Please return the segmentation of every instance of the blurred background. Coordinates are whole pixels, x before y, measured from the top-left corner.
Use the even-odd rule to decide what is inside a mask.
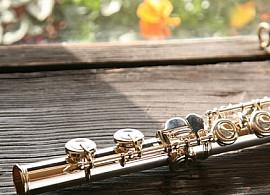
[[[221,37],[243,35],[256,35],[256,26],[263,21],[270,22],[270,0],[228,0],[224,1],[216,0],[0,0],[0,45],[25,44],[42,44],[58,42],[82,43],[103,42],[127,42],[141,40],[153,40],[176,39],[210,37]]]

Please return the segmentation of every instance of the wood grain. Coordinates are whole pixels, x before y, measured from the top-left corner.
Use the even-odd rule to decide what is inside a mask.
[[[156,130],[163,128],[163,124],[168,118],[177,116],[184,117],[189,113],[204,115],[205,110],[220,106],[229,103],[236,103],[248,101],[254,98],[261,98],[270,94],[270,66],[268,61],[258,62],[221,63],[213,65],[187,66],[163,66],[122,69],[100,69],[55,71],[24,73],[0,74],[0,194],[15,194],[11,174],[12,166],[17,163],[28,163],[64,155],[64,145],[70,138],[83,137],[90,138],[96,142],[99,149],[113,145],[112,136],[116,130],[127,127],[139,129],[149,138],[155,135]],[[269,194],[270,173],[269,159],[270,143],[262,146],[216,156],[199,163],[182,173],[171,173],[166,166],[155,169],[127,175],[48,193],[49,194],[129,194],[225,194]]]
[[[228,61],[254,61],[270,59],[269,51],[260,50],[257,37],[233,37],[231,38],[214,38],[187,40],[176,40],[155,42],[153,41],[145,42],[123,43],[107,43],[85,44],[59,44],[35,45],[0,46],[0,71],[4,72],[9,71],[18,71],[64,69],[118,67],[144,66],[149,65],[187,64],[199,64],[214,63]]]

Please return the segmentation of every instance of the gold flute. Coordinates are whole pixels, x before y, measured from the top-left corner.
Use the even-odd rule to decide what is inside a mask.
[[[189,114],[185,119],[178,117],[172,118],[166,121],[164,130],[157,131],[155,138],[144,140],[144,136],[140,131],[133,129],[122,129],[117,131],[114,135],[114,139],[116,146],[104,149],[96,150],[96,144],[89,139],[83,138],[72,139],[66,143],[65,148],[67,155],[59,158],[23,165],[15,165],[13,169],[13,179],[16,190],[18,194],[36,194],[57,189],[94,181],[125,174],[166,165],[173,171],[180,171],[187,168],[193,161],[205,159],[212,155],[218,154],[270,142],[270,98],[266,98],[253,100],[249,102],[225,106],[206,111],[207,122],[204,122],[202,118],[195,114]]]

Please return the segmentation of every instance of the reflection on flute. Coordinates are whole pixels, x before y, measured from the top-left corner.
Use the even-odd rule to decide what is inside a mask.
[[[185,119],[177,117],[169,119],[165,124],[165,129],[157,131],[156,138],[144,140],[144,136],[140,131],[133,129],[121,129],[114,134],[114,140],[117,146],[98,150],[96,150],[96,144],[91,140],[84,138],[73,139],[66,143],[65,148],[67,156],[35,163],[23,165],[15,165],[13,169],[13,181],[18,194],[35,194],[75,185],[99,180],[161,166],[168,165],[172,171],[180,171],[186,169],[193,161],[205,159],[212,155],[270,142],[270,115],[269,111],[270,99],[266,97],[262,99],[253,100],[249,102],[217,108],[206,112],[207,120],[205,123],[200,116],[193,114],[189,114]]]

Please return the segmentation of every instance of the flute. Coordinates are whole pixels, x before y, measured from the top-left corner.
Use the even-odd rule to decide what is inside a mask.
[[[266,98],[253,100],[249,102],[225,106],[206,111],[207,120],[204,122],[203,118],[196,114],[188,114],[185,119],[178,117],[172,118],[166,121],[164,129],[157,131],[155,138],[144,140],[144,136],[139,130],[133,129],[122,129],[117,131],[114,135],[115,146],[103,149],[97,150],[96,145],[92,140],[85,138],[78,138],[68,141],[65,145],[66,156],[61,157],[54,159],[23,165],[15,165],[13,168],[13,181],[18,194],[36,194],[80,184],[104,179],[116,176],[153,168],[160,166],[168,165],[171,171],[179,171],[187,169],[192,162],[205,159],[212,155],[218,154],[270,142],[270,98]]]

